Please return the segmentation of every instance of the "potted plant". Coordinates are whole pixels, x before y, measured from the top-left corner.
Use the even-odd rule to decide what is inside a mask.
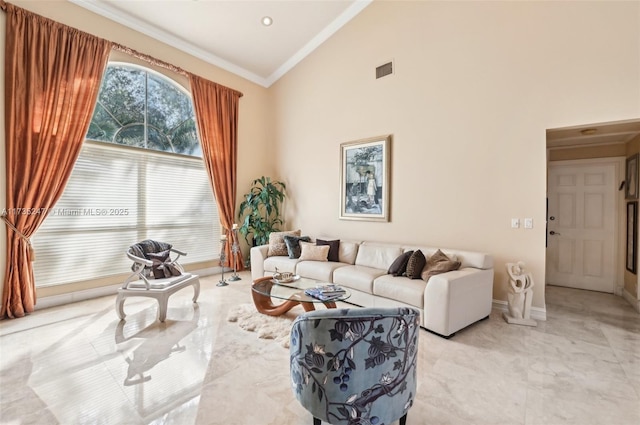
[[[238,216],[242,223],[238,230],[244,237],[248,244],[254,246],[268,244],[270,232],[281,230],[277,227],[283,223],[280,215],[280,207],[286,196],[285,191],[286,187],[285,183],[278,181],[271,181],[270,177],[263,176],[252,182],[252,186],[249,193],[244,195],[244,199],[240,205]],[[252,234],[252,243],[249,242],[248,235]]]

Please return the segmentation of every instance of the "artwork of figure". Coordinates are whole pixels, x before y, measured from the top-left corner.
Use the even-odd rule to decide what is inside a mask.
[[[375,204],[375,196],[377,192],[377,186],[374,174],[370,171],[368,170],[366,171],[367,183],[367,192],[369,206]]]
[[[507,263],[506,266],[509,277],[510,289],[508,296],[508,313],[503,313],[503,317],[508,323],[531,326],[537,326],[536,321],[530,318],[533,291],[534,281],[531,273],[525,273],[523,261],[516,263]]]

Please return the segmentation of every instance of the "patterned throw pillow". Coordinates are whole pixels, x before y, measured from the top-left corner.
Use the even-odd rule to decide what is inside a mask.
[[[316,239],[316,245],[327,245],[330,247],[328,257],[328,261],[335,262],[339,262],[339,254],[340,240],[328,240]]]
[[[286,244],[284,241],[284,235],[296,236],[300,237],[301,233],[300,229],[295,231],[291,231],[275,232],[270,233],[269,240],[269,245],[267,255],[267,257],[276,256],[288,256],[288,252]]]
[[[411,250],[406,252],[405,252],[396,258],[389,268],[388,270],[388,274],[391,274],[396,277],[401,276],[406,272],[407,265],[410,258],[415,251]]]
[[[426,259],[424,255],[420,250],[415,250],[409,258],[406,269],[406,276],[411,279],[420,279],[422,271],[426,264]]]
[[[301,251],[300,242],[309,242],[312,240],[307,236],[303,236],[299,237],[297,236],[285,235],[283,238],[287,248],[289,259],[296,259],[300,257]]]
[[[431,276],[459,269],[462,263],[455,258],[451,259],[439,249],[434,254],[430,256],[421,274],[421,278],[427,282]]]
[[[327,245],[321,246],[315,245],[312,243],[301,242],[301,254],[299,258],[302,261],[308,260],[313,261],[328,261],[328,255],[330,247]]]

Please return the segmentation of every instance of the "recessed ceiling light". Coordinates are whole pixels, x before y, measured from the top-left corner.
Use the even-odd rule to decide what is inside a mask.
[[[261,21],[264,26],[268,26],[272,25],[273,21],[273,19],[269,16],[264,16],[261,20]]]

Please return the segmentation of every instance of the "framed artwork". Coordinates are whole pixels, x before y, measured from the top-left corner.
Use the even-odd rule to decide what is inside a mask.
[[[638,199],[638,192],[639,188],[638,183],[638,168],[639,154],[636,154],[626,159],[625,190],[625,199]]]
[[[635,274],[637,271],[637,253],[636,249],[637,243],[637,208],[638,202],[627,202],[627,221],[626,244],[626,269]]]
[[[340,208],[339,219],[389,222],[390,154],[391,134],[344,143],[341,144]]]

